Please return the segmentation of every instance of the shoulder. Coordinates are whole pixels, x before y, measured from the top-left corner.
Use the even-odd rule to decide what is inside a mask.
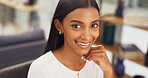
[[[46,78],[46,68],[47,68],[47,66],[49,66],[50,63],[49,61],[50,61],[50,56],[51,56],[51,53],[49,52],[41,56],[32,62],[31,66],[30,65],[29,72],[28,72],[28,77],[27,78]],[[48,63],[49,62],[49,63]]]
[[[48,70],[49,70],[53,67],[51,66],[55,66],[54,65],[52,62],[53,57],[52,59],[52,53],[51,52],[47,52],[47,53],[41,56],[32,62],[32,63],[29,69],[28,74],[28,78],[46,78],[47,74],[48,72],[49,74]]]
[[[50,63],[50,60],[52,60],[51,56],[51,52],[52,51],[48,52],[45,54],[41,56],[40,57],[33,61],[31,65],[34,66],[39,66],[37,67],[41,66],[43,67],[43,66]]]

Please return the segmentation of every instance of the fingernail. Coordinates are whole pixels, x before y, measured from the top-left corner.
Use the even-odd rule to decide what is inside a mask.
[[[86,61],[86,59],[83,60]]]
[[[84,56],[82,56],[81,59],[84,59]]]

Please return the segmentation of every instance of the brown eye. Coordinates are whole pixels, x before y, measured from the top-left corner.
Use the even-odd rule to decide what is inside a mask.
[[[72,26],[72,27],[77,28],[81,28],[81,26],[77,24],[73,25]]]
[[[97,28],[98,26],[98,24],[95,24],[91,25],[91,28]]]

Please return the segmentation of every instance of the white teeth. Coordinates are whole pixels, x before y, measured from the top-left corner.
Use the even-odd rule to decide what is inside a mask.
[[[83,45],[81,46],[86,46],[90,44],[91,43],[86,43],[86,44],[78,42],[78,44]]]

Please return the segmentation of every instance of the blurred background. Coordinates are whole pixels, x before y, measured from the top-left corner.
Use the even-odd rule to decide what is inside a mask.
[[[107,50],[107,54],[114,68],[115,74],[115,78],[148,78],[148,0],[96,0],[101,10],[101,14],[100,19],[102,20],[103,24],[100,28],[100,32],[101,34],[96,43],[97,44],[103,44]],[[15,66],[16,70],[23,70],[18,67],[29,65],[31,64],[27,62],[35,59],[41,55],[43,53],[45,45],[49,35],[50,30],[50,26],[53,14],[55,10],[58,0],[0,0],[0,78],[6,78],[6,74],[10,73],[9,72],[5,70],[12,69],[11,67]],[[129,45],[130,44],[134,44],[140,51],[143,55],[142,57],[138,57],[134,58],[125,57],[121,54],[121,50],[118,50],[119,44]],[[17,78],[17,72],[16,75],[11,75],[11,78]],[[134,77],[137,75],[143,76],[145,77]],[[21,73],[24,73],[28,71],[25,71]]]

